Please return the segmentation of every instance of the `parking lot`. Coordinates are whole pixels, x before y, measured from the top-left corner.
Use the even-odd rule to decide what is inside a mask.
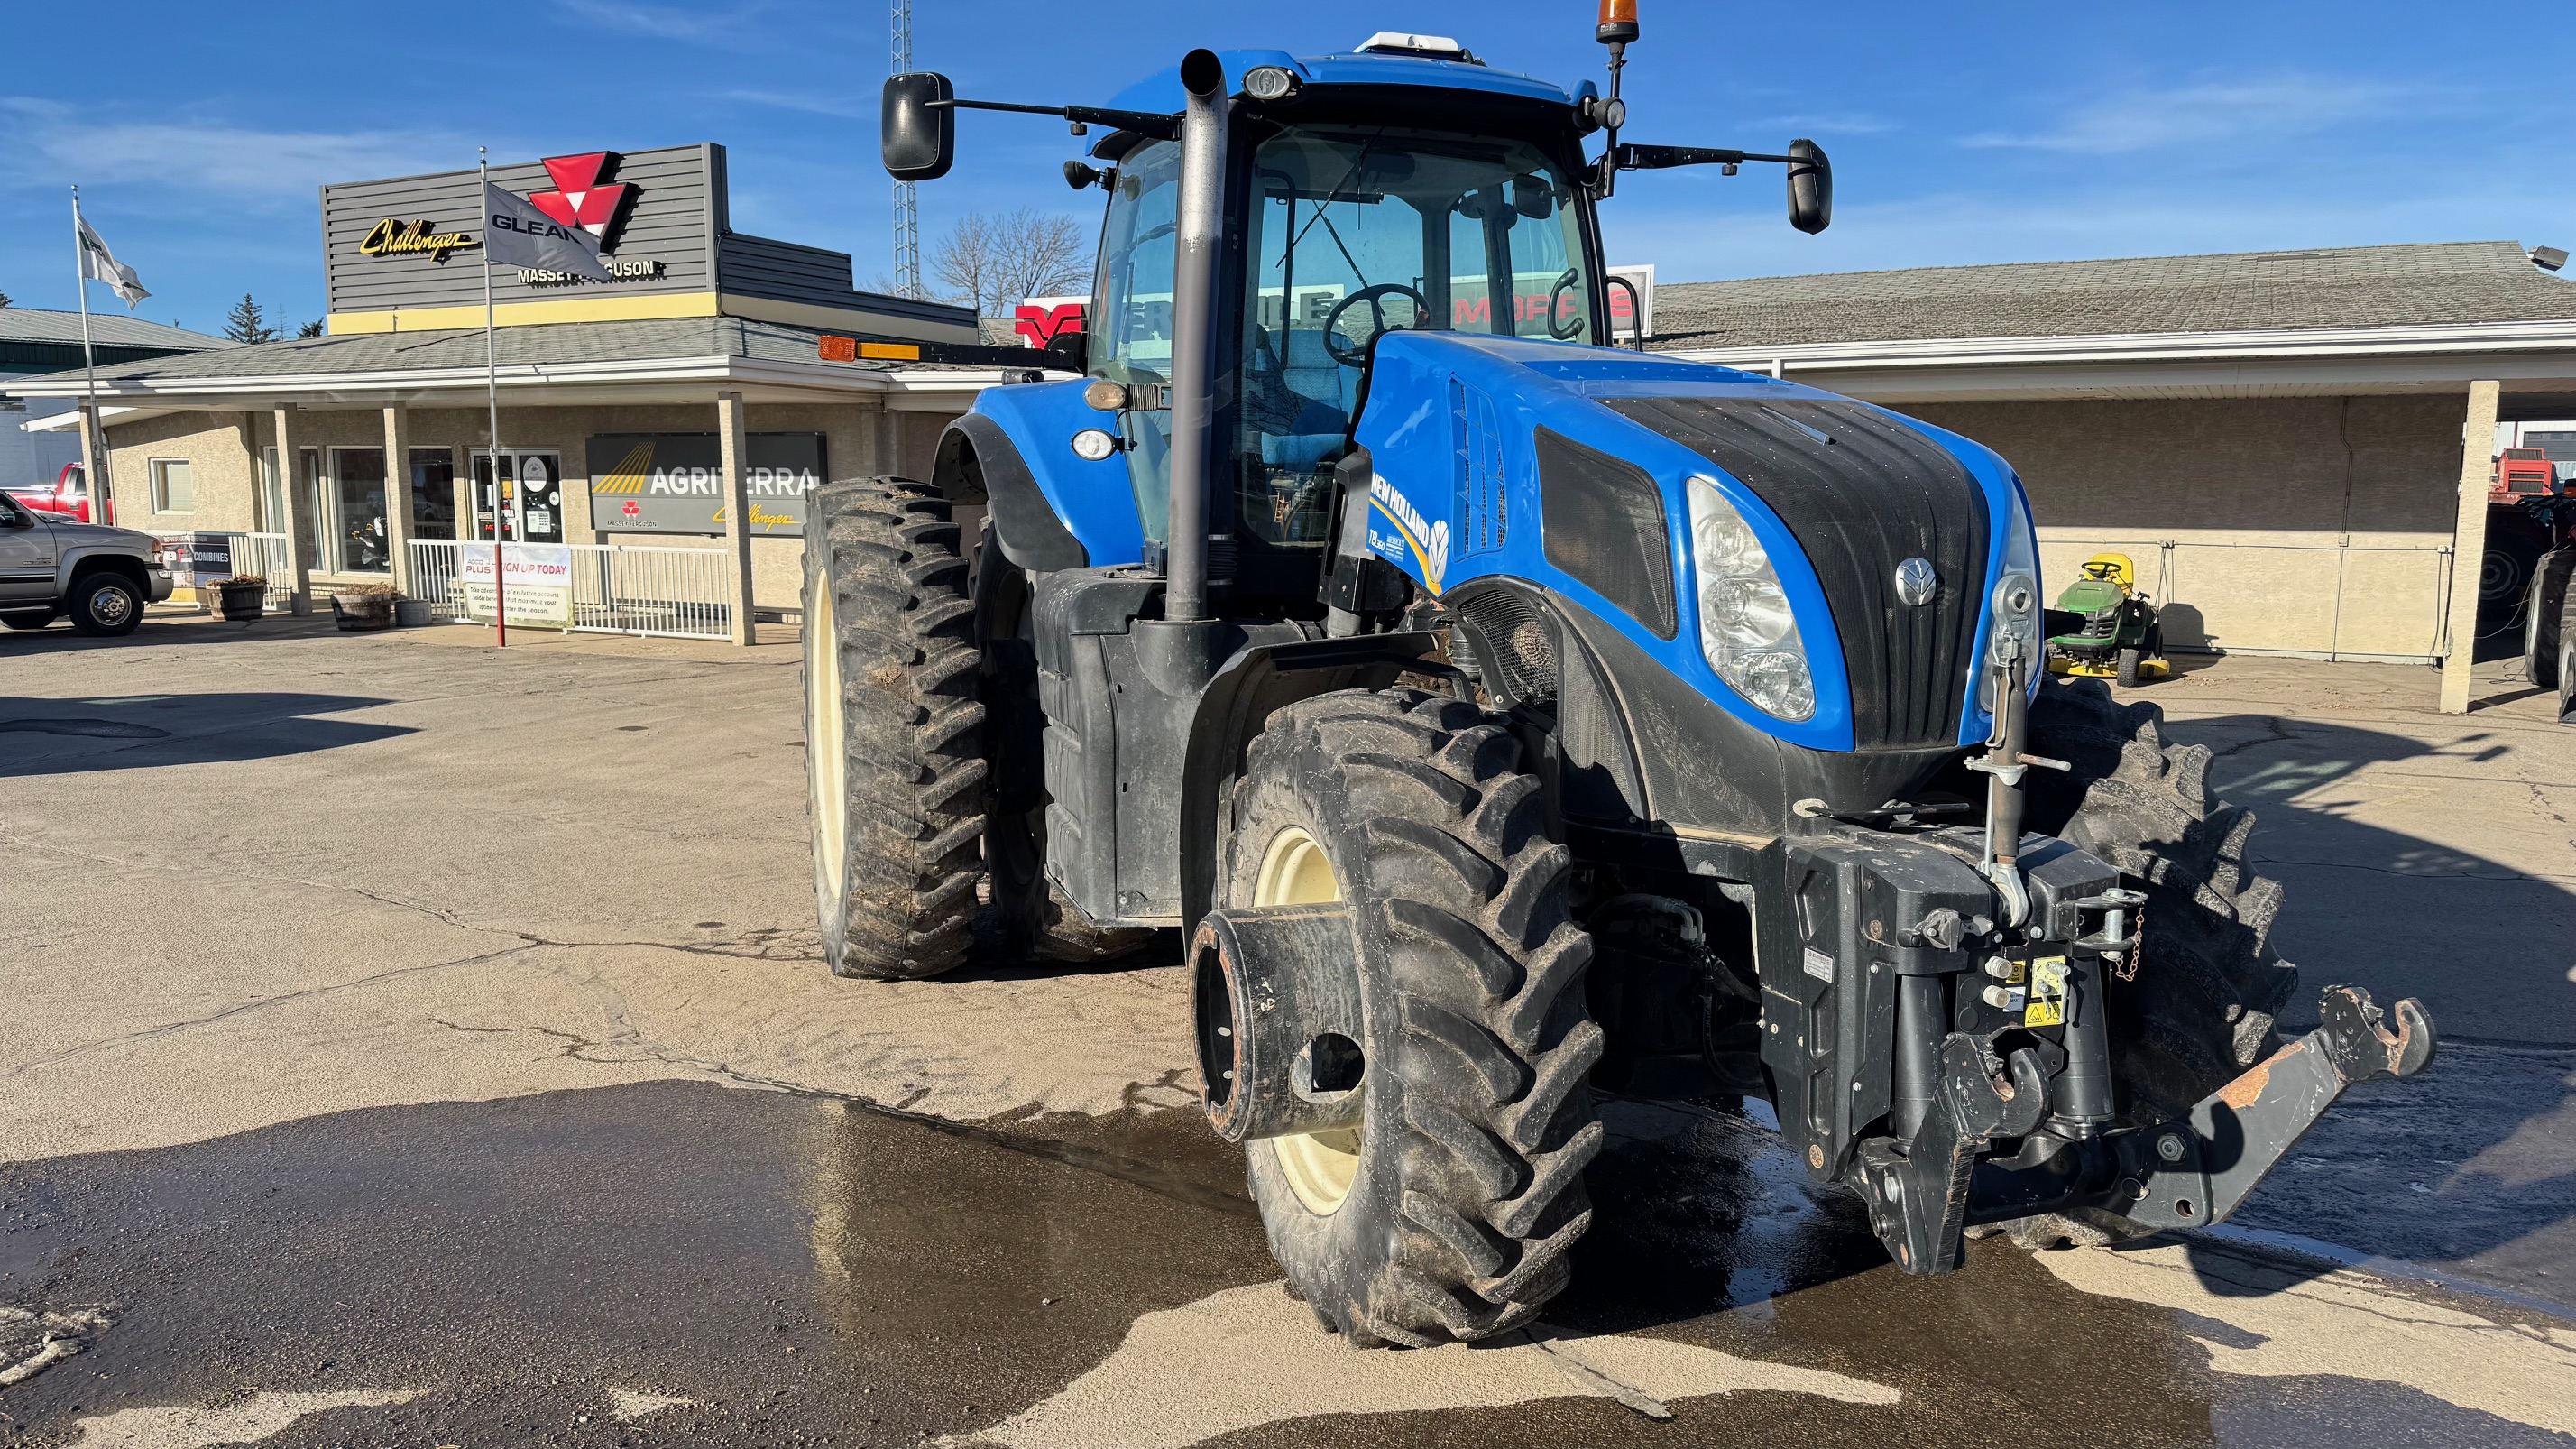
[[[834,981],[816,964],[794,649],[517,636],[506,653],[462,627],[351,636],[291,619],[241,627],[155,619],[130,641],[82,641],[59,629],[0,641],[0,1444],[992,1444],[1019,1445],[2093,1443],[2115,1422],[2125,1443],[2576,1443],[2576,734],[2513,689],[2467,717],[2439,716],[2423,669],[2233,658],[2149,686],[2183,737],[2212,745],[2219,789],[2262,813],[2256,853],[2291,893],[2277,941],[2304,969],[2303,1002],[2333,980],[2426,999],[2446,1039],[2429,1077],[2357,1090],[2227,1231],[2122,1250],[2030,1254],[1989,1239],[1945,1279],[1897,1274],[1849,1204],[1815,1199],[1759,1130],[1725,1110],[1617,1103],[1574,1288],[1539,1329],[1479,1347],[1371,1354],[1344,1348],[1281,1291],[1238,1167],[1195,1116],[1184,978],[1165,953],[1097,971],[994,962],[923,984]]]

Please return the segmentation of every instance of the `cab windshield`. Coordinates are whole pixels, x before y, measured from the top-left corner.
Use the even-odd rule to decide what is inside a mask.
[[[1245,274],[1239,501],[1245,531],[1278,543],[1320,543],[1330,498],[1322,471],[1342,448],[1372,341],[1389,329],[1438,330],[1587,341],[1593,337],[1593,288],[1572,187],[1537,145],[1400,127],[1289,127],[1258,143],[1251,160],[1251,228]]]
[[[1390,126],[1309,126],[1277,129],[1253,145],[1246,188],[1248,219],[1240,309],[1238,514],[1244,533],[1278,544],[1320,544],[1330,506],[1325,469],[1343,446],[1373,339],[1389,329],[1440,330],[1591,341],[1595,290],[1572,182],[1532,142]],[[1160,141],[1140,146],[1120,161],[1110,201],[1091,325],[1094,372],[1127,383],[1169,379],[1179,146]],[[1147,538],[1161,538],[1168,489],[1168,412],[1126,413],[1128,457]]]

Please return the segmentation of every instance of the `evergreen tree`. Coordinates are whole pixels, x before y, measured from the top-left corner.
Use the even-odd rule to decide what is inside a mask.
[[[325,321],[317,319],[301,324],[296,333],[297,339],[310,339],[319,338],[325,335]]]
[[[266,315],[249,293],[245,293],[227,316],[224,335],[238,343],[255,344],[275,340],[281,335],[277,328],[269,325]]]

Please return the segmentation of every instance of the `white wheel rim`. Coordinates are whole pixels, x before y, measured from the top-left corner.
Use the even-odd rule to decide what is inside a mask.
[[[1292,1192],[1309,1212],[1326,1217],[1337,1211],[1349,1197],[1359,1169],[1365,1120],[1358,1126],[1268,1139]],[[1325,849],[1306,829],[1292,825],[1280,831],[1267,845],[1255,882],[1252,906],[1333,903],[1344,898]]]
[[[805,626],[809,775],[818,882],[826,903],[837,900],[844,887],[847,803],[844,716],[845,712],[833,593],[828,578],[818,572],[807,603]]]

